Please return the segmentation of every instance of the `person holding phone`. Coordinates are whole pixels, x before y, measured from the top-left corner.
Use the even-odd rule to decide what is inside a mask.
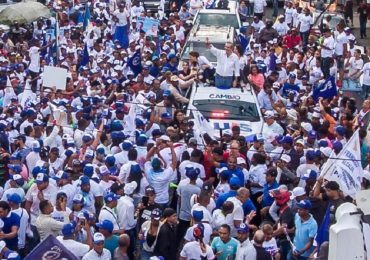
[[[142,247],[141,256],[141,260],[149,260],[153,253],[156,244],[159,231],[162,224],[160,221],[161,215],[162,214],[160,208],[156,208],[152,210],[151,214],[151,218],[143,223],[141,227],[140,231],[138,235],[138,239],[141,241]]]
[[[145,189],[145,196],[143,196],[141,201],[138,205],[137,207],[138,213],[138,225],[140,226],[146,221],[150,220],[152,215],[152,212],[156,209],[160,208],[160,205],[155,202],[156,194],[155,189],[151,186],[147,186]]]

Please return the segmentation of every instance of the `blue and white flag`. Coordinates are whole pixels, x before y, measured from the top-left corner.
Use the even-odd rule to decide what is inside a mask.
[[[85,32],[88,28],[90,26],[90,22],[91,18],[89,6],[87,3],[85,7],[85,12],[83,22],[83,31]]]
[[[328,160],[324,165],[321,174],[326,180],[331,181],[336,181],[339,185],[341,190],[344,194],[355,198],[357,191],[361,190],[361,186],[363,175],[363,169],[361,163],[361,149],[359,135],[359,130],[357,130],[352,136],[350,140],[346,144],[336,158],[332,158],[334,157],[333,152],[330,156]]]
[[[81,62],[79,67],[82,68],[80,67],[86,66],[89,62],[89,54],[87,44],[85,43],[82,57]]]
[[[38,244],[24,259],[24,260],[45,259],[59,259],[78,260],[78,258],[72,253],[60,242],[52,235],[49,235],[49,236]]]
[[[136,53],[129,58],[127,64],[134,74],[136,76],[140,73],[142,69],[141,60],[141,53],[142,52],[138,51]]]
[[[196,131],[199,131],[199,137],[195,136],[198,140],[198,137],[200,140],[206,134],[208,134],[210,138],[214,139],[215,134],[215,130],[211,123],[205,118],[204,117],[194,106],[191,107],[194,119],[194,128],[198,130]],[[204,142],[200,142],[198,141],[198,143],[202,143]]]
[[[318,101],[319,97],[323,97],[325,99],[331,98],[337,95],[337,89],[335,81],[335,77],[331,76],[330,77],[326,79],[324,83],[323,83],[318,86],[314,87],[313,93],[313,97],[316,103]]]

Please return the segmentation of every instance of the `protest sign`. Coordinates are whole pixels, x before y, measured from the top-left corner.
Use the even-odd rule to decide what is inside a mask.
[[[146,35],[149,36],[157,36],[159,24],[159,20],[146,17],[138,17],[137,20],[137,29],[138,31],[142,30],[145,31]]]
[[[67,69],[56,67],[49,66],[45,66],[44,68],[43,75],[43,86],[46,87],[52,88],[55,86],[57,90],[58,89],[64,90],[66,89]]]

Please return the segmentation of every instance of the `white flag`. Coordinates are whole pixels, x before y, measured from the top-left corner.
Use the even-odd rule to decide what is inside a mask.
[[[138,107],[136,99],[136,97],[134,97],[131,105],[129,109],[129,111],[128,115],[125,116],[124,121],[125,121],[124,132],[126,135],[130,135],[130,139],[132,140],[136,140],[133,138],[135,138],[134,134],[136,129],[135,119],[137,116],[137,111]]]
[[[339,184],[341,189],[345,195],[348,195],[354,198],[357,191],[361,189],[361,185],[363,174],[363,169],[361,163],[361,156],[359,134],[357,130],[343,148],[337,157],[339,159],[329,159],[324,166],[320,176],[324,176],[325,179],[331,181],[335,181]]]
[[[36,100],[36,94],[33,92],[32,92],[30,84],[29,85],[30,80],[26,80],[26,83],[24,88],[24,92],[22,93],[22,97],[20,103],[23,109],[27,108],[32,101]]]
[[[193,107],[191,107],[194,119],[194,125],[196,130],[199,131],[199,134],[202,139],[203,137],[204,134],[208,134],[213,140],[215,135],[214,133],[214,129],[212,125],[210,123],[196,108],[192,106]],[[195,137],[198,139],[198,138],[196,135]]]

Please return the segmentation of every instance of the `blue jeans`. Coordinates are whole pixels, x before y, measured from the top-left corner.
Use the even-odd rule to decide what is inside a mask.
[[[309,33],[309,31],[305,32],[300,32],[300,35],[302,39],[303,50],[306,50],[307,48]]]
[[[275,17],[279,16],[278,15],[278,0],[273,0],[273,12],[272,16]]]
[[[370,85],[367,85],[363,84],[362,87],[362,95],[363,99],[366,99],[369,95],[370,97]]]
[[[218,87],[232,87],[232,84],[233,78],[234,77],[230,76],[223,77],[217,74],[216,73],[215,80],[215,86]]]
[[[141,252],[141,258],[139,259],[144,260],[149,260],[150,258],[151,256],[152,258],[153,253],[145,251],[143,248]]]

